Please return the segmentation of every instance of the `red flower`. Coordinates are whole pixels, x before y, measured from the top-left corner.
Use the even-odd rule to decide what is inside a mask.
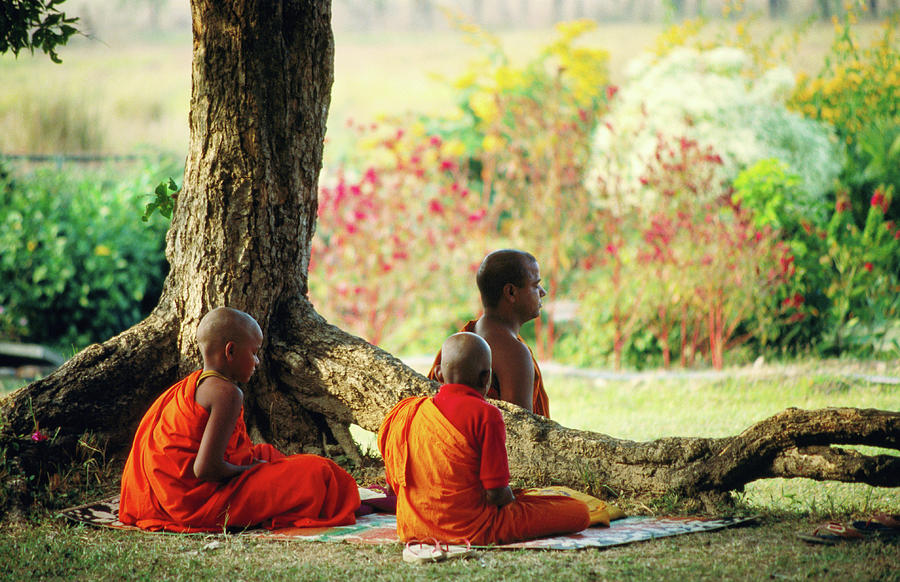
[[[616,85],[611,84],[606,86],[606,96],[607,100],[611,100],[617,93],[619,89]]]
[[[883,193],[880,189],[876,189],[874,192],[869,204],[873,207],[877,206],[882,208],[884,201],[884,197]]]
[[[442,142],[441,138],[438,136],[431,136],[430,141],[431,146],[437,147],[441,147]]]
[[[866,262],[864,265],[864,269],[868,272],[872,272],[873,268],[873,264],[870,262]]]
[[[611,243],[607,245],[605,249],[607,253],[611,255],[616,256],[618,251],[617,246]]]
[[[850,209],[850,203],[848,199],[842,197],[837,200],[836,205],[836,213],[840,214]]]
[[[429,210],[434,213],[439,214],[444,213],[444,206],[440,201],[436,199],[432,199],[429,204]]]

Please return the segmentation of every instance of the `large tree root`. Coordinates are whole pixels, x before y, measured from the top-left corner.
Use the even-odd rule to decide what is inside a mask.
[[[643,443],[616,439],[605,435],[570,429],[532,415],[505,403],[498,403],[504,409],[507,425],[511,472],[519,478],[583,486],[589,481],[636,497],[656,497],[667,493],[688,496],[737,490],[753,480],[774,477],[795,477],[865,483],[878,486],[900,486],[900,457],[885,455],[863,455],[833,445],[869,445],[900,450],[900,413],[866,409],[840,408],[809,411],[791,408],[758,423],[736,436],[724,438],[666,438]]]
[[[33,433],[38,423],[41,429],[62,439],[75,438],[88,431],[109,441],[111,448],[127,450],[131,443],[137,422],[157,395],[171,383],[181,363],[177,340],[178,328],[174,318],[152,315],[139,324],[101,344],[94,344],[77,354],[50,375],[18,390],[0,402],[0,414],[5,420],[4,433],[18,435]]]

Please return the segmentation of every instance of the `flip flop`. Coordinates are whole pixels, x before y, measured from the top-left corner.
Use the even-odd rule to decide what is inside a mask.
[[[446,559],[463,558],[470,556],[473,552],[471,545],[468,539],[464,540],[465,545],[451,545],[443,543],[439,544],[440,549],[444,552]]]
[[[447,555],[440,546],[437,540],[433,539],[427,542],[415,540],[409,541],[404,548],[402,555],[405,562],[418,564],[443,561],[447,559]]]
[[[832,545],[841,541],[849,541],[863,539],[866,537],[862,532],[852,527],[836,522],[832,522],[818,527],[810,535],[804,534],[798,534],[799,538],[809,543]]]

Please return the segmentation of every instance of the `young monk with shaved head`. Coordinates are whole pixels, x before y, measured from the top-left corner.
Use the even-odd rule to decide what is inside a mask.
[[[486,341],[477,334],[462,331],[448,338],[442,346],[441,374],[446,383],[434,397],[410,397],[398,403],[385,418],[379,430],[378,444],[385,462],[387,481],[397,494],[397,532],[402,541],[435,539],[447,543],[468,542],[478,545],[506,543],[544,536],[580,531],[589,525],[588,506],[579,500],[560,496],[515,496],[510,488],[505,427],[500,411],[484,399],[491,384],[491,350]]]
[[[196,335],[202,354],[204,366],[161,394],[141,420],[122,476],[119,521],[145,529],[181,532],[221,531],[226,526],[242,527],[261,524],[268,528],[342,525],[355,523],[355,512],[360,504],[358,488],[352,477],[330,460],[313,455],[284,455],[269,444],[251,444],[243,418],[243,393],[237,384],[247,382],[255,371],[264,334],[251,315],[222,306],[207,313],[200,321]]]
[[[484,312],[478,320],[468,322],[462,330],[475,333],[485,339],[493,352],[493,381],[487,396],[517,404],[530,411],[549,418],[549,400],[545,391],[538,365],[531,351],[518,334],[522,325],[539,316],[545,291],[541,285],[540,269],[534,256],[524,251],[506,249],[493,252],[484,258],[476,277]],[[428,378],[444,382],[440,376],[442,353],[438,352]]]

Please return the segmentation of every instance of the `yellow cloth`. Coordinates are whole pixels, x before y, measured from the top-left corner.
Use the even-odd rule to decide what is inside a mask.
[[[624,518],[626,515],[621,509],[614,505],[608,504],[602,500],[573,489],[562,486],[550,486],[552,487],[530,488],[522,490],[520,494],[527,495],[555,495],[571,497],[579,500],[583,502],[588,506],[591,525],[601,524],[608,527],[613,520]]]

